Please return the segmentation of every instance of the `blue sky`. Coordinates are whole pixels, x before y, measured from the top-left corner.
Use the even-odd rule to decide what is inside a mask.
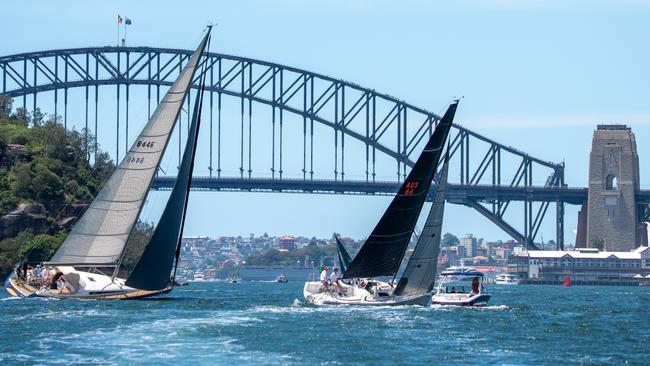
[[[206,22],[216,22],[212,51],[272,61],[340,78],[392,95],[429,110],[440,111],[454,96],[465,95],[455,121],[491,138],[545,160],[567,163],[566,182],[572,186],[585,186],[591,135],[597,123],[628,123],[636,134],[641,163],[642,188],[650,189],[650,177],[643,165],[650,154],[647,141],[650,136],[650,46],[650,1],[530,1],[500,0],[439,2],[435,1],[213,1],[207,2],[123,1],[98,2],[76,1],[10,1],[3,4],[4,17],[0,27],[5,37],[0,45],[0,55],[40,50],[116,44],[116,14],[131,18],[133,23],[128,32],[128,44],[193,49]],[[366,237],[389,202],[388,198],[239,193],[192,193],[186,235],[289,234],[327,237],[334,231],[357,238]],[[444,230],[459,234],[467,232],[489,239],[508,239],[507,235],[469,208],[448,205]],[[566,220],[566,242],[573,242],[577,208],[568,206]],[[555,236],[550,214],[541,232],[546,240]],[[107,139],[103,148],[113,152],[112,142]]]

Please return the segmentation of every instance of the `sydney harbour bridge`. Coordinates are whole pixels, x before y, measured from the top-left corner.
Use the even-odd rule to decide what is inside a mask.
[[[346,81],[284,65],[247,58],[209,52],[205,59],[206,87],[201,142],[210,145],[205,150],[208,174],[194,177],[193,188],[197,190],[283,192],[378,195],[393,195],[439,119],[438,115],[399,99]],[[83,111],[74,122],[99,138],[110,133],[117,162],[140,129],[130,126],[130,107],[146,105],[144,116],[148,117],[191,55],[189,50],[142,47],[96,47],[33,52],[0,57],[1,95],[14,98],[14,106],[33,111],[47,101],[66,128],[71,128],[70,110]],[[587,200],[587,188],[568,188],[564,183],[565,164],[549,162],[498,142],[456,124],[450,136],[450,183],[447,202],[471,207],[496,224],[514,239],[533,249],[542,222],[547,216],[555,220],[557,248],[564,248],[564,208],[566,204],[581,204]],[[154,189],[170,189],[174,180],[173,171],[167,176],[161,173],[154,183]],[[183,126],[190,117],[181,115],[178,130],[179,142]],[[225,175],[226,164],[236,164],[235,174]],[[194,84],[197,88],[200,76],[198,72]]]

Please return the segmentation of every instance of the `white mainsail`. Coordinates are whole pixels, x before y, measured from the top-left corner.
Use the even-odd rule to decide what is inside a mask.
[[[207,42],[207,35],[192,56],[174,83],[167,92],[150,119],[121,162],[87,210],[73,227],[69,235],[50,261],[53,264],[66,264],[111,265],[118,262],[143,205],[181,110],[182,105],[190,89],[197,65]]]

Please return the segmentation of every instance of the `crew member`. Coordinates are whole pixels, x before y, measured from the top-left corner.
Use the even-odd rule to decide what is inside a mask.
[[[340,293],[342,289],[341,285],[338,282],[341,276],[338,272],[338,268],[334,267],[333,270],[332,274],[330,276],[330,281],[332,285],[336,287],[337,291]]]
[[[328,271],[327,267],[324,266],[320,275],[320,280],[322,285],[324,289],[327,288],[328,284]]]

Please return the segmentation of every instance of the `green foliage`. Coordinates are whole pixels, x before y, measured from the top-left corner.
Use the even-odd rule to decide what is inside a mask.
[[[37,235],[25,241],[20,247],[18,254],[19,258],[25,258],[31,262],[41,262],[49,259],[63,242],[66,236],[66,232],[59,232],[55,235],[43,234]]]
[[[150,223],[138,220],[127,244],[120,271],[124,277],[132,271],[143,253],[147,244],[153,235],[154,231],[154,227],[152,223]]]
[[[458,245],[460,242],[458,238],[454,235],[450,233],[445,233],[441,241],[442,246],[451,246]]]
[[[55,115],[47,118],[39,109],[31,113],[20,107],[12,114],[12,99],[0,96],[0,217],[12,211],[21,203],[41,203],[48,211],[48,222],[53,223],[65,204],[78,203],[89,203],[113,170],[114,166],[106,152],[99,150],[93,165],[89,159],[91,152],[95,152],[96,141],[93,135],[84,131],[66,131]],[[29,253],[29,259],[35,261],[46,260],[58,247],[66,237],[66,232],[51,232],[47,234],[39,235],[24,232],[13,238],[1,238],[0,245],[0,278],[8,273],[21,256]]]
[[[592,248],[597,248],[599,251],[603,251],[605,246],[605,243],[603,239],[598,237],[596,237],[592,240],[591,245]]]
[[[6,277],[10,273],[14,265],[20,260],[19,251],[23,243],[25,243],[33,238],[33,234],[24,231],[18,234],[16,237],[0,240],[0,279]]]

